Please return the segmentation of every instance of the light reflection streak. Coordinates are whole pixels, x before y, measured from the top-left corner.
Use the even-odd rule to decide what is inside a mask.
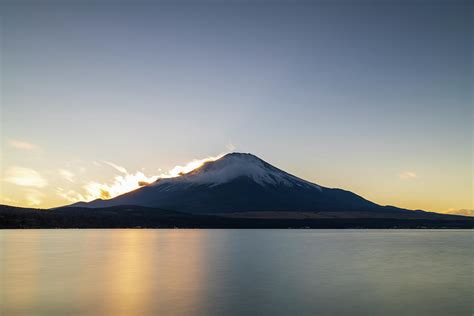
[[[0,231],[1,250],[0,255],[0,315],[46,315],[50,316],[70,314],[93,315],[136,315],[203,314],[209,303],[204,295],[207,291],[206,275],[207,257],[206,232],[201,230],[132,230],[128,229],[106,230],[44,230],[18,231],[5,233]]]

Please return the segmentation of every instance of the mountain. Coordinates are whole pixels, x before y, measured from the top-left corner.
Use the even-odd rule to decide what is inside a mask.
[[[88,203],[82,202],[71,205],[91,208],[124,205],[133,205],[173,210],[191,213],[208,213],[271,212],[402,212],[406,210],[388,206],[381,206],[367,200],[351,192],[340,189],[327,188],[304,180],[279,169],[251,154],[241,153],[230,153],[217,160],[206,163],[200,167],[186,174],[174,178],[160,179],[155,182],[109,200],[95,200]]]

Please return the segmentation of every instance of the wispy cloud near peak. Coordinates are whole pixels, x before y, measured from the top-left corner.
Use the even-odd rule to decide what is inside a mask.
[[[104,161],[102,162],[110,166],[118,171],[122,173],[127,174],[128,172],[125,168],[114,163],[108,161]]]
[[[66,169],[59,169],[59,173],[62,178],[70,182],[74,182],[74,178],[75,174],[70,171]]]

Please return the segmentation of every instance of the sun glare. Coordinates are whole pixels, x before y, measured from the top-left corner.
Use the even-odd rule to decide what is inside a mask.
[[[122,194],[135,190],[144,185],[155,182],[157,179],[164,178],[174,178],[190,172],[195,169],[210,161],[215,161],[226,154],[220,154],[222,155],[208,157],[203,159],[195,159],[184,165],[177,165],[167,172],[159,175],[151,176],[146,176],[143,172],[128,173],[125,168],[121,168],[123,175],[116,176],[111,184],[97,182],[93,181],[88,183],[82,187],[86,190],[85,201],[91,201],[97,199],[110,199]],[[70,202],[77,202],[80,195],[71,198]],[[115,169],[119,170],[116,166]]]

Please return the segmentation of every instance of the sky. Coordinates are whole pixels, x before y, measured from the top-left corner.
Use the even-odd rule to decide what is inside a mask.
[[[169,173],[175,166],[232,151],[249,152],[290,173],[326,187],[337,187],[352,191],[379,204],[443,212],[460,209],[473,209],[473,6],[467,1],[295,1],[180,1],[176,2],[32,1],[2,1],[0,8],[0,93],[1,109],[0,204],[46,208],[67,204],[77,200],[113,196],[139,181],[148,182]]]

